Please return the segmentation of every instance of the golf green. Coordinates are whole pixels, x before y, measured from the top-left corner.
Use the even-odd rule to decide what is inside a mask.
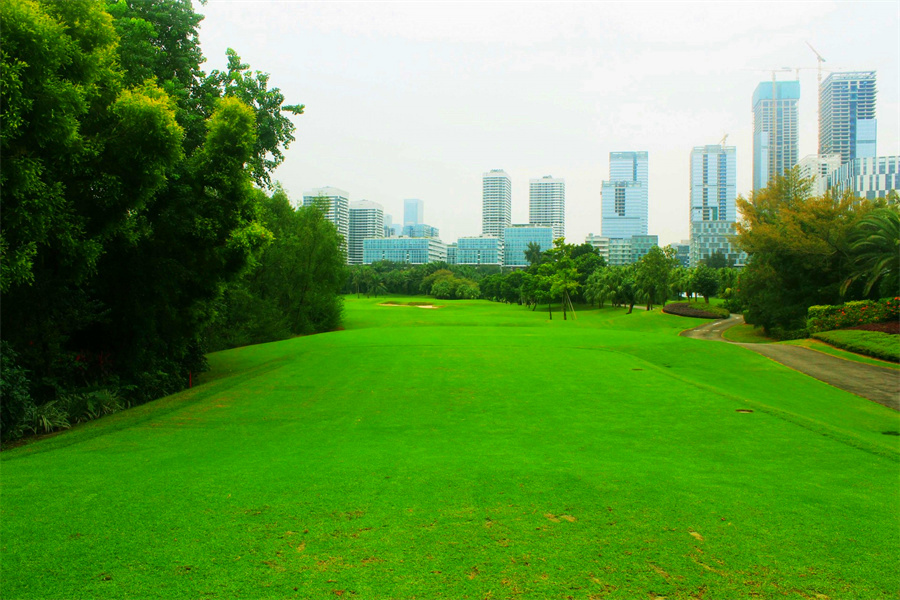
[[[677,332],[702,322],[652,311],[582,310],[565,322],[561,313],[478,301],[437,302],[439,309],[380,305],[385,299],[347,297],[342,331],[210,354],[211,369],[194,388],[0,454],[0,595],[4,598],[623,598],[897,598],[900,563],[900,419],[898,413],[787,369],[742,347],[679,337]]]

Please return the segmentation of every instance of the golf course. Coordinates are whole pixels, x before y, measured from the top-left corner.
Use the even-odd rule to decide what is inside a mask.
[[[433,309],[408,304],[424,297],[344,298],[343,330],[210,354],[210,368],[187,390],[0,453],[0,596],[5,599],[473,598],[741,599],[745,598],[896,599],[900,582],[900,413],[811,378],[739,346],[678,336],[704,320],[624,308],[580,309],[563,321],[562,313],[478,300],[435,301]]]

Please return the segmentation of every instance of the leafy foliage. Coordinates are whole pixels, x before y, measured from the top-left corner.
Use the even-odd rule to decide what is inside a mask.
[[[811,305],[839,303],[841,285],[850,275],[854,261],[850,241],[850,232],[875,206],[874,202],[846,195],[839,198],[829,195],[815,197],[810,195],[810,182],[801,178],[795,168],[783,177],[777,177],[766,189],[757,191],[749,200],[738,198],[738,206],[745,219],[738,225],[737,244],[750,255],[749,263],[740,276],[737,292],[747,322],[762,326],[768,335],[776,331],[801,331],[805,326],[807,308]],[[862,290],[858,288],[848,290],[851,298],[859,297]]]
[[[853,301],[840,305],[809,306],[808,313],[807,328],[810,334],[871,323],[885,322],[900,319],[900,296],[873,301]]]

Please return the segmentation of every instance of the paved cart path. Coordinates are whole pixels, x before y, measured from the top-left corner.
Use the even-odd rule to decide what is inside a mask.
[[[739,315],[731,315],[728,319],[716,321],[682,332],[682,336],[713,341],[721,341],[741,346],[774,360],[786,366],[834,386],[894,409],[900,411],[900,371],[887,368],[850,361],[798,346],[762,343],[752,344],[731,342],[722,337],[722,332],[732,326],[743,323],[743,317]]]

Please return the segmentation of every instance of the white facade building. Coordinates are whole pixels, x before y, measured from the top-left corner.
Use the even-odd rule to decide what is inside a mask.
[[[363,254],[364,240],[384,237],[385,228],[384,224],[385,218],[383,206],[377,203],[366,200],[350,202],[349,221],[348,264],[355,265],[363,265]]]
[[[542,178],[529,180],[529,224],[552,228],[554,240],[565,236],[565,180],[561,178],[554,178],[548,175]]]
[[[483,198],[482,235],[502,238],[505,228],[511,225],[511,181],[507,173],[501,169],[496,169],[483,174]]]
[[[817,196],[823,196],[828,189],[828,177],[841,166],[841,155],[837,154],[821,155],[815,154],[804,157],[798,164],[800,172],[800,176],[805,179],[811,179],[813,183],[811,193]]]
[[[348,255],[349,227],[349,195],[346,191],[333,187],[328,186],[320,188],[316,188],[303,193],[303,206],[310,206],[320,203],[327,219],[334,224],[338,232],[342,237],[342,250],[346,256]]]

